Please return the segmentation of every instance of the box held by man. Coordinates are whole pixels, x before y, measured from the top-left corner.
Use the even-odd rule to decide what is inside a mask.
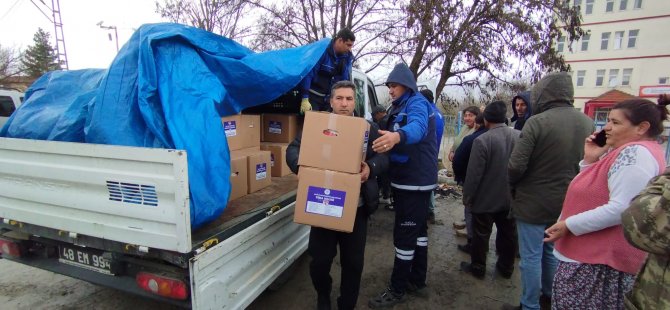
[[[360,198],[360,174],[353,174],[302,166],[299,171],[299,179],[294,218],[294,222],[345,232],[352,232]]]
[[[304,126],[298,165],[350,173],[360,173],[361,163],[365,158],[369,134],[369,123],[363,118],[339,115],[333,113],[317,112],[306,112]]]

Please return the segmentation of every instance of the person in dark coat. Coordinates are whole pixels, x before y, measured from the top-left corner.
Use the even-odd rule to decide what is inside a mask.
[[[427,228],[428,208],[430,201],[430,193],[435,189],[437,181],[437,154],[435,116],[432,106],[418,91],[415,78],[407,65],[400,63],[394,67],[386,82],[392,100],[392,107],[389,113],[387,131],[380,131],[381,137],[373,140],[373,149],[377,152],[389,152],[390,165],[389,172],[394,199],[395,220],[394,233],[395,258],[390,284],[383,292],[369,301],[368,306],[372,308],[388,307],[405,301],[405,292],[420,294],[426,293],[426,283],[428,240]]]
[[[465,181],[467,169],[472,147],[475,139],[486,132],[487,129],[484,123],[484,118],[483,114],[478,114],[475,119],[475,132],[465,137],[459,146],[456,150],[452,164],[454,175],[454,180],[459,184],[463,184]],[[472,235],[473,235],[472,224],[472,216],[470,212],[465,212],[465,218],[468,240],[468,242],[464,245],[458,245],[458,249],[466,253],[470,254]]]
[[[510,126],[518,130],[522,130],[525,123],[532,115],[532,107],[530,99],[530,91],[524,91],[516,95],[512,100],[511,106],[513,111],[513,115],[510,121]]]
[[[318,227],[311,227],[308,248],[308,252],[312,259],[310,263],[310,275],[317,294],[317,309],[331,309],[331,302],[330,297],[332,286],[332,280],[330,273],[332,262],[337,252],[338,244],[340,249],[341,275],[340,295],[337,299],[338,309],[354,309],[359,295],[361,277],[363,268],[367,229],[367,221],[370,215],[376,210],[378,203],[378,190],[376,177],[386,171],[388,167],[388,155],[376,153],[368,143],[366,159],[362,164],[361,171],[361,196],[352,233],[341,232]],[[353,116],[355,105],[355,85],[349,81],[341,81],[333,84],[330,101],[333,113],[342,115]],[[298,174],[299,170],[298,164],[302,133],[300,133],[288,147],[286,151],[286,161],[289,167],[294,173]],[[379,137],[378,128],[375,123],[368,121],[370,125],[370,139]]]
[[[461,261],[461,269],[480,279],[484,279],[486,268],[486,259],[493,223],[497,227],[496,248],[498,255],[496,266],[498,273],[505,278],[510,278],[514,269],[514,263],[516,251],[516,244],[514,220],[508,217],[511,200],[510,188],[507,182],[508,176],[507,164],[520,132],[504,125],[507,110],[504,102],[496,101],[487,105],[483,113],[486,126],[489,130],[475,139],[472,148],[463,189],[463,205],[471,210],[473,231],[470,255],[471,259],[470,263]]]

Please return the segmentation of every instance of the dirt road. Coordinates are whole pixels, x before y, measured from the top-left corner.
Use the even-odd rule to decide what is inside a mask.
[[[457,251],[456,245],[466,240],[455,237],[452,227],[453,220],[462,219],[462,207],[456,198],[439,198],[436,210],[437,224],[429,226],[429,271],[428,278],[429,298],[409,298],[404,304],[398,305],[393,309],[499,309],[504,302],[517,303],[520,292],[518,267],[510,281],[495,274],[495,248],[492,242],[489,253],[487,276],[484,280],[478,280],[460,271],[458,266],[462,260],[469,260],[469,256]],[[13,309],[175,309],[169,305],[139,298],[117,291],[100,287],[81,281],[0,259],[0,308]],[[394,253],[392,241],[393,212],[380,208],[374,216],[368,231],[364,274],[357,309],[366,309],[368,299],[382,291],[388,282],[392,268]],[[308,273],[309,256],[304,255],[297,263],[292,277],[276,290],[263,293],[248,309],[315,309],[316,299]],[[331,273],[334,279],[333,288],[339,288],[339,261],[335,262]],[[334,290],[332,298],[334,302],[338,292]]]

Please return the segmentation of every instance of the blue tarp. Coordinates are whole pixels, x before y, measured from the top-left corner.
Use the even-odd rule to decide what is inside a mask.
[[[195,28],[177,24],[162,23],[145,25],[139,28],[115,58],[109,69],[91,69],[48,73],[37,80],[27,91],[24,104],[14,113],[0,132],[0,136],[8,137],[187,150],[188,156],[192,227],[196,228],[219,216],[226,206],[230,191],[229,176],[229,152],[220,117],[238,113],[245,108],[269,102],[294,88],[314,66],[329,44],[328,38],[303,47],[257,53],[229,39]]]

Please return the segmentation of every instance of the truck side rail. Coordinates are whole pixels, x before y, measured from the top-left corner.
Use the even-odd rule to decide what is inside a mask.
[[[90,236],[125,243],[140,250],[159,249],[187,253],[192,250],[191,237],[187,157],[185,151],[160,149],[21,139],[0,138],[0,217],[6,223],[27,223],[54,229],[76,240],[78,235]]]

